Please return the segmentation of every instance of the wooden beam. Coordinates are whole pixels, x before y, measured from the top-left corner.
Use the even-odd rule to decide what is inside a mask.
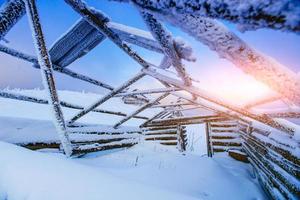
[[[160,117],[166,113],[166,111],[162,111],[156,114],[152,117],[143,123],[139,126],[141,128],[145,126],[150,122],[155,119],[159,118]]]
[[[41,73],[44,87],[48,94],[48,98],[49,106],[52,111],[53,115],[53,122],[55,126],[63,148],[65,153],[69,157],[72,153],[72,146],[67,133],[64,119],[62,111],[60,105],[58,96],[56,90],[55,83],[52,71],[53,70],[52,65],[44,39],[42,28],[40,23],[38,11],[34,0],[26,0],[26,9],[30,26],[33,34],[32,35],[34,42],[39,64],[41,67]]]
[[[286,125],[280,123],[267,116],[255,114],[245,109],[237,107],[223,100],[221,100],[213,95],[208,93],[209,92],[200,89],[193,86],[186,86],[180,81],[163,75],[158,73],[154,70],[144,69],[146,70],[143,70],[146,74],[151,76],[157,79],[172,85],[180,88],[200,97],[205,100],[217,105],[235,112],[247,117],[255,120],[267,125],[284,132],[292,136],[294,135],[294,128],[289,127]]]
[[[151,66],[140,56],[134,51],[125,43],[121,40],[121,38],[106,24],[110,21],[108,17],[103,13],[98,10],[92,9],[91,8],[87,6],[87,4],[80,0],[65,0],[66,3],[70,5],[72,9],[76,11],[79,14],[93,26],[115,44],[129,56],[138,63],[144,68],[147,68]]]
[[[116,97],[120,97],[134,95],[142,95],[149,94],[162,93],[178,91],[182,90],[175,87],[172,87],[168,88],[164,88],[154,89],[144,90],[140,90],[128,92],[122,92],[114,96]]]
[[[9,0],[4,2],[0,9],[0,42],[3,38],[9,31],[22,17],[25,13],[26,11],[24,2],[21,0]]]
[[[177,72],[180,78],[184,81],[185,85],[190,85],[192,84],[191,79],[186,72],[185,68],[182,62],[181,61],[180,57],[176,51],[174,47],[174,41],[171,34],[167,31],[163,25],[151,14],[143,10],[140,10],[140,13],[154,38],[158,41],[161,46],[163,50],[165,55],[169,58],[173,66]]]
[[[69,69],[65,68],[61,68],[60,66],[54,65],[52,63],[53,69],[53,70],[71,77],[77,79],[96,85],[104,88],[109,90],[113,90],[113,87],[107,84],[97,80],[81,74],[75,72]],[[38,61],[36,57],[32,56],[16,50],[8,47],[4,45],[0,44],[0,51],[9,55],[32,63],[34,67],[39,69],[40,67],[38,63]]]
[[[164,52],[160,45],[153,37],[149,32],[143,30],[117,23],[113,22],[109,22],[108,21],[107,26],[113,30],[122,40],[132,44],[134,44],[141,47],[158,53],[164,53]],[[174,42],[174,46],[177,52],[182,59],[192,62],[194,62],[197,60],[192,56],[193,52],[191,47],[184,42],[175,39]]]
[[[135,111],[128,115],[113,126],[114,128],[118,128],[120,125],[124,123],[130,119],[134,116],[146,109],[154,104],[158,102],[169,95],[169,93],[164,93],[166,94],[161,95],[148,103],[147,103]]]
[[[281,97],[279,96],[266,96],[268,97],[264,97],[260,99],[258,99],[254,101],[248,103],[243,107],[246,109],[248,109],[261,105],[273,102],[281,99]]]
[[[194,105],[191,103],[176,103],[172,104],[162,104],[154,105],[150,108],[159,108],[172,107],[185,106],[190,105]]]
[[[48,104],[48,100],[34,97],[25,95],[17,94],[16,93],[1,91],[0,89],[0,97],[13,99],[23,101],[31,102],[41,104]],[[91,111],[94,112],[101,113],[119,116],[127,116],[127,114],[120,112],[112,111],[101,109],[95,109]],[[84,108],[84,107],[66,102],[64,101],[60,101],[60,105],[63,107],[65,107],[79,110],[83,110]],[[137,115],[133,117],[137,119],[142,119],[146,120],[150,119],[148,117],[140,116]]]
[[[139,72],[139,73],[118,87],[113,90],[96,101],[96,102],[85,108],[70,119],[69,124],[71,124],[91,111],[111,98],[115,95],[119,93],[123,90],[137,81],[145,76],[145,73],[141,72]]]

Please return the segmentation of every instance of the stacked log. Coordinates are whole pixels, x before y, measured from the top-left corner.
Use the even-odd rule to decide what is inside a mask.
[[[154,127],[156,126],[149,126],[151,127],[147,127],[143,128],[143,133],[145,141],[153,141],[163,145],[172,146],[176,146],[179,150],[180,151],[185,151],[187,143],[186,128],[185,126],[160,126]]]
[[[70,137],[73,149],[73,153],[72,156],[82,155],[88,153],[93,152],[113,149],[120,148],[130,147],[138,143],[140,135],[140,132],[128,132],[124,133],[118,132],[109,132],[105,133],[105,132],[100,131],[98,132],[70,132]],[[16,144],[32,150],[51,149],[59,149],[60,151],[61,145],[58,140],[52,140],[54,141],[40,142],[41,141],[35,142],[29,142]]]
[[[214,152],[223,152],[231,150],[241,150],[242,143],[238,131],[238,126],[237,122],[230,120],[231,121],[221,122],[213,122],[209,124],[209,132],[208,143],[211,143],[213,153]]]
[[[245,129],[245,124],[241,124],[240,132],[243,142],[243,148],[249,157],[249,160],[257,173],[258,179],[268,194],[274,199],[298,199],[300,196],[300,159],[299,148],[296,141],[292,138],[281,136],[285,139],[280,139],[280,132],[276,132],[276,137],[271,137],[270,132],[251,128]],[[251,124],[247,126],[251,126]]]

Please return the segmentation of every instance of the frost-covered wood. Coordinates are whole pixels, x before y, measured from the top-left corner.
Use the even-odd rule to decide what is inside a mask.
[[[151,101],[147,103],[131,113],[121,120],[114,125],[114,128],[118,128],[120,125],[124,123],[130,119],[134,116],[146,109],[150,107],[154,104],[158,102],[163,99],[169,95],[169,93],[164,93],[166,94],[163,94]]]
[[[229,119],[219,116],[213,115],[211,116],[202,116],[184,117],[170,118],[153,120],[153,121],[147,124],[147,127],[154,126],[167,126],[180,125],[199,124],[208,122],[219,121],[226,121]]]
[[[36,103],[43,104],[48,104],[48,100],[34,97],[25,95],[18,94],[10,92],[2,91],[0,89],[0,97],[4,98],[8,98],[18,100]],[[127,114],[120,112],[111,111],[102,109],[95,109],[91,111],[101,113],[114,115],[121,116],[127,116]],[[84,109],[84,107],[70,103],[64,101],[60,101],[60,105],[64,107],[80,110]],[[143,116],[141,116],[135,115],[137,116],[133,116],[133,118],[140,119],[148,120],[148,118]]]
[[[139,90],[127,92],[122,92],[114,96],[116,97],[120,97],[130,95],[139,95],[150,94],[161,93],[172,92],[182,90],[180,89],[175,87],[171,87],[169,88],[165,88],[155,89],[143,90]]]
[[[129,56],[138,63],[144,68],[148,68],[149,64],[126,44],[121,39],[112,29],[107,26],[107,23],[110,21],[108,17],[103,13],[87,6],[86,3],[80,0],[65,0],[66,4],[67,3],[76,11],[86,20],[99,31],[112,41],[114,43]]]
[[[25,13],[26,11],[24,2],[21,0],[6,0],[0,8],[0,40],[4,39],[3,38],[9,31],[21,18]]]
[[[184,128],[180,125],[178,125],[177,128],[176,137],[177,135],[177,147],[180,152],[182,152],[186,151],[186,145],[187,141],[186,140],[186,136],[184,130]]]
[[[187,74],[187,73],[183,64],[178,54],[175,49],[174,45],[174,41],[171,34],[165,28],[153,15],[149,13],[144,11],[140,11],[141,14],[147,26],[154,38],[158,41],[162,48],[164,52],[164,53],[170,60],[177,72],[179,77],[184,81],[186,85],[190,85],[192,84],[191,79]]]
[[[85,20],[81,19],[73,25],[71,29],[61,36],[53,45],[49,51],[53,63],[65,68],[67,66],[77,59],[83,56],[104,40],[105,36]],[[110,28],[124,41],[128,42],[159,53],[164,53],[159,45],[148,32],[139,29],[112,22],[107,23],[107,25]],[[192,51],[191,47],[184,42],[177,40],[175,40],[174,44],[176,49],[179,51],[180,57],[189,61],[195,61],[192,55]]]
[[[172,107],[185,106],[194,105],[190,103],[174,103],[172,104],[164,104],[154,105],[150,108],[161,108]]]
[[[264,97],[260,99],[258,99],[254,101],[247,103],[244,107],[245,109],[249,109],[257,106],[269,103],[279,100],[280,100],[280,96],[266,96],[268,97]]]
[[[144,48],[153,51],[160,53],[164,53],[163,50],[159,44],[152,36],[150,33],[139,29],[123,25],[118,23],[113,22],[109,22],[108,21],[107,26],[111,28],[122,40],[127,42]],[[181,58],[188,61],[193,62],[197,59],[193,56],[193,51],[192,49],[186,42],[181,39],[175,37],[174,42],[174,46],[180,57]]]
[[[212,157],[213,153],[213,150],[211,140],[211,136],[210,132],[211,132],[210,130],[211,126],[210,128],[210,124],[208,121],[206,124],[205,122],[206,137],[207,152],[207,156],[210,157]]]
[[[52,46],[49,51],[51,58],[52,62],[61,67],[66,67],[77,59],[85,55],[105,39],[105,36],[94,29],[94,27],[84,20],[80,20],[67,32],[60,37]]]
[[[208,1],[204,0],[191,0],[185,1],[163,0],[130,0],[133,2],[141,7],[154,12],[161,13],[164,15],[174,14],[174,18],[181,14],[190,14],[196,17],[206,17],[230,21],[238,24],[240,29],[245,30],[251,30],[261,28],[268,28],[299,33],[300,31],[300,5],[298,0],[290,0],[284,1],[270,0],[262,1],[250,0],[246,1],[230,0],[225,0],[221,1],[215,0]],[[115,0],[113,1],[129,2],[129,0]]]
[[[179,27],[184,31],[188,33],[193,37],[208,46],[212,50],[217,52],[219,56],[230,61],[246,73],[251,75],[260,81],[264,83],[284,97],[296,104],[300,106],[300,80],[296,73],[289,69],[288,67],[284,66],[270,57],[266,56],[252,48],[236,35],[230,31],[223,25],[215,20],[199,17],[195,17],[195,15],[179,15],[175,17],[173,16],[166,19],[174,25]]]
[[[113,90],[113,87],[107,84],[89,77],[85,75],[79,74],[69,69],[65,68],[61,68],[61,67],[54,64],[52,64],[53,70],[62,73],[71,77],[77,79],[96,85],[107,89],[109,90]],[[33,63],[33,67],[38,68],[40,68],[37,58],[31,55],[26,54],[24,53],[0,44],[0,51],[7,54],[20,59]]]
[[[62,144],[65,154],[69,157],[72,153],[72,147],[67,133],[64,119],[63,115],[56,90],[52,69],[52,65],[46,46],[42,30],[36,5],[34,0],[26,0],[26,9],[30,26],[32,31],[32,35],[34,42],[38,59],[38,62],[41,68],[41,73],[44,87],[47,92],[49,105],[53,115],[53,122],[55,126]]]
[[[178,87],[191,93],[208,101],[235,112],[260,122],[282,131],[290,135],[294,135],[294,129],[278,122],[279,121],[273,120],[273,119],[263,115],[258,115],[251,112],[245,109],[234,106],[236,105],[231,105],[230,103],[220,99],[211,94],[208,94],[208,92],[200,89],[193,86],[186,86],[180,81],[163,75],[158,73],[153,70],[143,70],[146,74],[151,76],[157,79],[172,85]]]
[[[153,116],[139,126],[140,128],[144,127],[150,122],[155,119],[156,119],[160,117],[166,113],[166,111],[162,111],[158,113]]]
[[[105,102],[111,98],[115,95],[119,93],[137,81],[145,76],[145,73],[141,72],[140,72],[132,78],[127,81],[123,84],[113,90],[107,94],[102,97],[98,100],[89,106],[85,108],[70,119],[69,124],[71,124],[86,114],[93,110],[97,107]]]
[[[126,148],[131,147],[138,143],[138,140],[136,139],[126,139],[128,140],[116,141],[118,142],[113,142],[106,144],[93,143],[93,144],[80,145],[74,148],[73,153],[74,157],[75,156],[79,154],[80,155],[92,152],[100,151],[105,150],[120,148]]]
[[[265,152],[265,149],[262,149],[263,146],[262,144],[260,148],[259,145],[255,145],[252,141],[251,143],[246,137],[244,144],[243,142],[243,146],[247,153],[250,157],[255,163],[259,168],[261,172],[266,174],[268,178],[267,178],[273,185],[285,198],[290,199],[296,199],[300,196],[299,180],[298,180],[290,174],[289,173],[290,170],[286,171],[271,160],[268,159]],[[288,163],[285,164],[288,165]]]

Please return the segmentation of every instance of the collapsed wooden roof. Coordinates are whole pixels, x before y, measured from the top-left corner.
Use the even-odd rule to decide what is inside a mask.
[[[249,46],[241,39],[217,21],[196,13],[192,14],[188,8],[179,9],[175,6],[174,12],[164,6],[160,7],[154,3],[148,4],[142,1],[131,1],[139,11],[148,28],[149,32],[112,22],[104,13],[91,7],[79,0],[64,0],[71,8],[82,16],[77,22],[48,49],[45,44],[43,33],[37,9],[34,0],[8,0],[0,11],[0,38],[2,41],[8,32],[26,12],[31,26],[37,57],[27,54],[0,44],[0,51],[20,59],[30,62],[34,68],[38,68],[42,71],[44,88],[50,93],[48,99],[42,99],[1,91],[0,96],[6,98],[10,98],[44,104],[50,104],[55,118],[54,123],[57,128],[65,154],[71,155],[73,151],[66,128],[66,123],[62,113],[61,106],[78,109],[78,113],[67,122],[69,126],[90,112],[96,112],[116,115],[125,117],[112,126],[116,129],[132,118],[136,118],[146,120],[141,126],[151,123],[155,120],[164,118],[171,115],[173,119],[163,119],[165,124],[201,123],[203,119],[179,116],[174,113],[181,113],[186,109],[194,109],[200,107],[214,112],[218,119],[223,117],[240,120],[258,122],[283,132],[293,137],[295,129],[289,124],[275,118],[300,118],[300,113],[298,107],[300,103],[300,81],[299,76],[284,66],[264,56]],[[266,84],[280,95],[251,102],[244,107],[239,107],[223,100],[208,92],[193,86],[193,81],[186,71],[182,60],[193,62],[195,59],[192,54],[192,49],[185,42],[174,39],[164,26],[163,21],[169,22],[179,27],[196,39],[208,46],[222,57],[230,61],[245,72]],[[141,66],[141,70],[134,76],[122,84],[116,87],[73,71],[69,67],[74,61],[84,56],[105,39],[109,39]],[[95,85],[107,89],[108,93],[99,98],[97,102],[85,107],[80,106],[73,103],[60,101],[58,98],[54,79],[52,75],[52,70]],[[99,106],[113,97],[123,97],[125,102],[136,103],[140,105],[136,110],[129,114],[100,109]],[[255,113],[251,108],[274,100],[283,99],[290,105],[295,105],[288,110],[267,113]],[[131,85],[146,76],[150,76],[161,82],[163,88],[131,91],[125,90]],[[161,65],[157,67],[143,59],[129,44],[135,45],[164,55]],[[159,106],[165,110],[149,118],[139,115],[143,110]],[[162,105],[158,102],[170,95],[180,98],[181,102]],[[158,69],[165,69],[171,67],[175,69],[179,79],[161,74]],[[151,99],[148,94],[160,93],[157,98]],[[297,28],[287,28],[291,31],[298,32]],[[208,17],[215,16],[208,13]],[[189,95],[179,91],[186,91]],[[274,28],[270,24],[269,28]],[[195,107],[186,107],[191,105]]]

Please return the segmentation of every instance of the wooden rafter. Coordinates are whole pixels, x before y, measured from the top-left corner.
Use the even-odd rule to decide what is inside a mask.
[[[217,105],[225,108],[240,114],[247,117],[255,120],[265,124],[279,130],[284,132],[290,135],[294,135],[294,128],[289,127],[278,122],[267,116],[255,114],[245,109],[234,106],[227,102],[225,102],[214,96],[193,86],[185,86],[182,82],[155,72],[155,70],[150,70],[147,69],[143,70],[146,74],[151,76],[157,79],[167,83],[185,90],[204,99]]]
[[[52,65],[46,45],[43,34],[36,5],[34,0],[26,0],[26,9],[30,26],[33,34],[33,38],[38,59],[39,64],[41,67],[41,71],[43,82],[44,87],[48,93],[48,99],[49,105],[52,110],[53,115],[53,122],[57,130],[59,138],[60,138],[62,146],[66,155],[71,157],[72,152],[72,148],[71,143],[69,139],[62,111],[59,102],[59,100],[56,89],[53,75],[52,70]]]
[[[174,45],[174,40],[172,36],[158,20],[151,14],[142,10],[140,12],[143,18],[154,38],[158,41],[161,46],[163,50],[165,55],[169,58],[172,64],[176,70],[179,76],[184,82],[187,86],[192,84],[191,79],[187,74],[184,66],[181,61],[180,57],[176,51]]]
[[[134,116],[148,108],[154,104],[158,102],[163,99],[169,95],[169,93],[165,93],[161,95],[148,103],[147,103],[141,107],[139,108],[135,111],[128,115],[113,126],[114,128],[118,128],[120,125],[124,123],[130,119]]]

